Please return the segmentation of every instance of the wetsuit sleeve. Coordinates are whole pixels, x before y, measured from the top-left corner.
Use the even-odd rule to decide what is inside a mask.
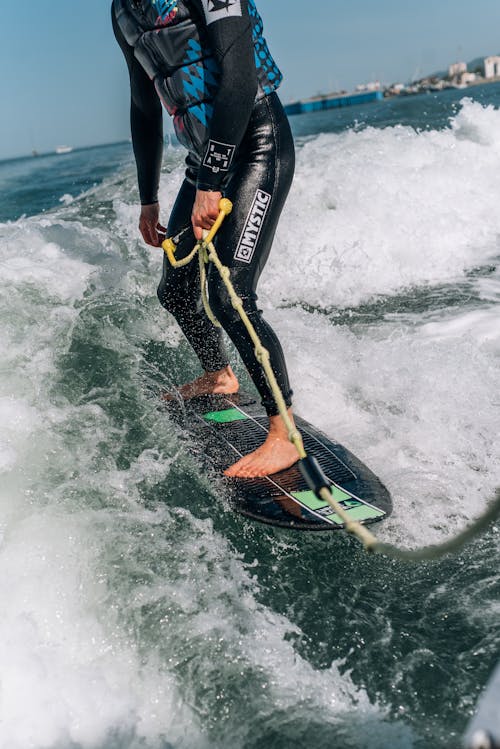
[[[163,128],[162,107],[153,83],[149,78],[134,56],[133,49],[126,41],[112,13],[113,30],[117,41],[125,57],[129,71],[131,92],[131,101],[130,116],[132,141],[137,170],[138,184],[141,202],[143,205],[157,202],[163,149]]]
[[[208,141],[202,164],[198,170],[197,187],[203,190],[219,190],[247,128],[254,104],[258,83],[255,63],[251,21],[246,0],[235,0],[231,2],[216,0],[194,0],[205,21],[210,44],[220,67],[221,75],[219,88],[214,100],[214,107],[208,134]]]

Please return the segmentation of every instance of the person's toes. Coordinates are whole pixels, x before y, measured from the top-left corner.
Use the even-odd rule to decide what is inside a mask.
[[[245,460],[248,456],[245,456],[245,457],[241,459],[227,468],[224,472],[225,475],[230,477],[234,477],[244,464]]]
[[[260,468],[258,458],[253,454],[249,455],[244,457],[234,465],[229,467],[225,472],[225,475],[240,478],[251,478],[266,475],[266,469],[261,464]]]
[[[255,476],[252,462],[251,462],[241,466],[237,470],[237,476],[243,478],[250,478]]]

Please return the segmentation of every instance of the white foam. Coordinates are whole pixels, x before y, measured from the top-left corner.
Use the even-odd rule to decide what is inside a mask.
[[[141,490],[165,479],[171,464],[157,449],[146,449],[125,469],[117,465],[115,454],[123,435],[99,404],[115,397],[114,387],[81,394],[91,402],[72,406],[51,392],[60,356],[68,351],[89,278],[97,284],[96,303],[107,284],[97,279],[93,266],[74,257],[75,248],[90,246],[100,239],[97,231],[76,224],[72,227],[57,218],[23,222],[7,228],[0,246],[5,273],[0,281],[9,292],[1,311],[4,321],[2,347],[5,367],[0,374],[0,419],[3,425],[0,464],[4,476],[0,489],[0,597],[3,605],[0,626],[0,745],[13,749],[51,747],[72,742],[84,748],[100,746],[115,732],[132,745],[147,741],[150,746],[164,745],[165,737],[178,747],[209,747],[211,743],[199,728],[199,719],[179,693],[177,677],[160,656],[161,643],[142,654],[144,643],[126,627],[122,617],[130,617],[134,585],[129,582],[128,560],[140,567],[144,542],[136,535],[140,528],[152,546],[148,555],[152,565],[155,555],[155,528],[166,516],[143,511]],[[143,248],[138,246],[130,272],[125,264],[119,265],[118,247],[105,242],[102,247],[115,256],[115,282],[138,300],[148,296],[139,269]],[[104,318],[102,336],[108,348],[127,352],[133,363],[137,359],[135,340],[107,332]],[[167,445],[168,437],[158,420],[155,436],[158,443]],[[181,580],[180,590],[187,599],[190,582]],[[206,544],[218,547],[209,526]],[[99,446],[108,445],[109,458],[102,460]],[[114,558],[120,544],[125,544],[125,554]],[[47,235],[73,243],[67,248]],[[119,575],[124,575],[125,589],[120,586]],[[121,570],[112,586],[114,570]]]
[[[0,423],[2,427],[2,437],[0,441],[0,475],[13,468],[17,461],[19,447],[26,444],[38,423],[39,417],[35,409],[31,407],[24,401],[11,397],[0,397]]]
[[[436,341],[442,341],[451,338],[455,338],[464,343],[480,345],[489,344],[493,350],[500,351],[500,327],[498,323],[498,306],[494,306],[484,309],[479,309],[456,314],[450,319],[426,323],[422,329],[422,334],[426,335]]]
[[[388,294],[405,287],[458,278],[467,270],[499,254],[500,217],[496,201],[500,191],[500,111],[465,100],[451,130],[418,132],[409,127],[397,126],[382,130],[371,128],[339,134],[323,134],[309,140],[298,151],[296,178],[279,227],[275,249],[263,275],[262,292],[275,303],[280,300],[305,302],[323,307],[354,305],[375,295]]]
[[[492,105],[484,105],[468,97],[464,97],[460,103],[460,108],[458,114],[451,120],[451,126],[458,139],[466,141],[470,141],[489,148],[490,152],[500,156],[500,135],[498,131],[499,110]]]
[[[71,257],[63,246],[45,239],[44,230],[54,224],[48,219],[23,219],[0,228],[0,264],[3,271],[0,275],[2,334],[0,341],[0,353],[2,364],[0,371],[0,421],[2,425],[2,442],[0,448],[0,469],[3,474],[3,488],[0,492],[3,499],[21,485],[29,483],[24,466],[38,449],[34,436],[44,420],[43,410],[46,404],[45,390],[50,387],[50,376],[54,371],[56,357],[67,343],[77,312],[73,304],[82,294],[94,268],[83,260]]]
[[[309,721],[312,713],[320,712],[324,723],[341,725],[354,708],[358,711],[357,726],[348,726],[348,732],[355,737],[362,737],[370,724],[373,734],[373,746],[382,749],[391,736],[401,738],[401,746],[411,746],[411,731],[403,726],[386,722],[386,710],[370,702],[364,690],[355,686],[348,674],[340,674],[337,664],[319,672],[298,654],[293,644],[294,636],[301,637],[300,627],[258,602],[258,587],[253,577],[253,566],[244,564],[225,539],[215,532],[210,521],[197,520],[186,510],[175,510],[173,517],[176,523],[176,555],[171,561],[165,560],[162,572],[150,585],[139,587],[131,598],[133,608],[156,607],[165,613],[159,621],[157,637],[163,651],[169,654],[173,664],[191,661],[195,652],[193,667],[187,669],[184,690],[212,730],[212,739],[216,747],[244,747],[257,729],[247,718],[247,701],[251,701],[261,724],[272,726],[274,714],[288,714],[298,721]]]
[[[118,729],[122,735],[159,736],[166,730],[174,742],[187,734],[197,743],[196,720],[187,707],[180,705],[174,679],[161,671],[153,656],[141,663],[136,648],[128,643],[119,621],[112,616],[103,624],[102,608],[106,609],[106,573],[99,565],[99,545],[92,542],[96,522],[88,512],[71,517],[51,512],[37,513],[17,524],[0,556],[0,590],[3,606],[0,629],[1,701],[2,720],[0,734],[2,746],[12,749],[31,747],[49,747],[72,741],[83,747],[100,746],[108,737],[111,729]]]
[[[46,293],[52,294],[62,299],[68,298],[73,299],[79,297],[85,287],[89,273],[93,268],[82,260],[69,257],[64,248],[45,240],[34,220],[19,220],[15,229],[10,226],[6,226],[0,230],[0,262],[2,270],[1,285],[14,283],[18,285],[30,283]]]

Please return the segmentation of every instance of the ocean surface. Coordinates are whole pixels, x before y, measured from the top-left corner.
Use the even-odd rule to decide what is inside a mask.
[[[144,245],[137,234],[138,195],[129,143],[0,163],[0,318],[0,748],[11,749],[450,749],[456,747],[500,651],[499,526],[454,555],[433,563],[408,565],[368,555],[345,534],[296,534],[259,525],[233,513],[202,471],[183,434],[157,408],[157,392],[199,373],[196,358],[156,299],[162,254]],[[500,88],[497,84],[292,118],[298,154],[296,177],[260,287],[260,303],[283,341],[296,395],[296,410],[360,456],[390,488],[395,514],[373,528],[380,538],[409,548],[448,539],[484,510],[500,483]],[[182,179],[183,151],[171,145],[166,149],[161,186],[164,219]],[[235,368],[247,386],[249,381],[234,355]]]

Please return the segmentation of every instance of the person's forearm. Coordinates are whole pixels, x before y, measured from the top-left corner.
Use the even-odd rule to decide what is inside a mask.
[[[233,80],[226,86],[223,77],[218,94],[214,101],[214,112],[210,126],[207,147],[204,155],[203,162],[198,171],[197,184],[198,189],[205,190],[219,190],[226,174],[230,167],[236,152],[246,131],[254,104],[257,86],[256,78],[254,87],[253,81],[245,81],[245,86],[238,86]]]
[[[157,202],[163,145],[163,130],[161,105],[152,82],[135,58],[133,47],[126,40],[118,24],[113,6],[112,11],[112,22],[114,34],[126,60],[130,78],[131,100],[130,118],[133,147],[136,162],[139,188],[142,204],[151,204]]]
[[[258,86],[250,19],[246,15],[238,18],[232,18],[208,25],[208,32],[220,69],[219,87],[213,103],[213,114],[210,122],[207,146],[198,172],[197,187],[202,190],[219,190],[228,171],[246,131],[254,104]]]
[[[141,204],[145,205],[157,202],[163,150],[163,127],[161,109],[152,117],[146,116],[132,101],[131,110],[131,129],[134,154],[136,160],[138,184]]]

